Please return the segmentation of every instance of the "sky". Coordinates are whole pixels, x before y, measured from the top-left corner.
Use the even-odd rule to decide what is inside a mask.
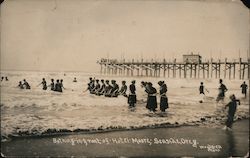
[[[189,53],[199,53],[204,60],[211,58],[217,59],[219,58],[223,59],[227,57],[229,60],[238,59],[240,55],[245,60],[249,55],[249,31],[250,25],[249,10],[238,0],[164,0],[92,0],[6,0],[1,6],[1,70],[24,70],[47,71],[72,71],[99,72],[100,66],[95,62],[101,58],[132,59],[139,59],[143,58],[146,60],[154,59],[172,61],[175,57],[178,61],[182,61],[182,55]]]

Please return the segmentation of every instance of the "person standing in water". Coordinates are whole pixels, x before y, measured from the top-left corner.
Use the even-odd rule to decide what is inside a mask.
[[[1,81],[5,80],[4,79],[4,77],[1,77]]]
[[[228,116],[226,123],[226,127],[225,125],[224,129],[231,130],[234,119],[234,116],[237,109],[237,102],[240,106],[240,100],[236,99],[235,95],[234,94],[230,96],[230,100],[232,100],[226,105],[225,106],[225,110],[228,106],[228,113],[227,118]]]
[[[56,82],[55,87],[55,91],[58,92],[62,92],[62,87],[59,79],[57,79]]]
[[[148,82],[146,86],[146,89],[145,90],[148,95],[146,108],[150,110],[151,111],[155,112],[157,107],[157,100],[156,95],[157,91],[156,90],[153,86],[151,82]]]
[[[73,81],[73,82],[77,82],[76,77],[75,77]]]
[[[219,89],[219,93],[216,100],[218,103],[221,99],[223,101],[225,96],[225,92],[229,91],[228,90],[227,87],[223,84],[223,80],[221,78],[219,81],[220,85]]]
[[[95,94],[98,94],[98,90],[100,89],[99,79],[96,79],[96,84],[93,90],[94,95]]]
[[[64,91],[66,89],[63,84],[63,79],[60,80],[61,90],[63,87]]]
[[[248,87],[246,83],[245,84],[245,80],[241,85],[240,88],[241,86],[242,92],[242,93],[245,97],[246,98],[247,91]]]
[[[89,79],[89,81],[87,91],[88,89],[90,93],[93,94],[93,91],[95,87],[94,82],[95,82],[92,78],[91,76]]]
[[[6,75],[5,80],[5,81],[9,81],[8,77]]]
[[[24,83],[23,84],[26,89],[31,89],[31,88],[29,84],[26,80],[25,78],[23,81]]]
[[[105,97],[111,97],[111,93],[112,87],[109,83],[109,80],[106,80],[105,94]]]
[[[120,94],[124,96],[125,97],[127,97],[126,90],[127,92],[127,88],[126,81],[122,81],[122,85],[120,90],[119,93]]]
[[[205,95],[204,89],[205,90],[208,92],[210,92],[204,87],[204,83],[202,82],[201,81],[199,89],[199,93]]]
[[[51,90],[54,91],[55,90],[55,86],[54,79],[51,79],[51,84],[47,87],[51,87]]]
[[[200,94],[204,94],[205,96],[204,90],[204,86],[202,81],[200,84],[199,90]]]
[[[112,86],[113,84],[111,92],[111,97],[117,97],[119,93],[119,86],[114,79],[113,81],[112,79]]]
[[[43,78],[42,81],[38,86],[42,84],[43,86],[43,90],[47,90],[47,84],[45,78]]]
[[[19,85],[17,86],[21,89],[24,89],[24,87],[21,80],[20,82],[19,80]]]
[[[105,91],[105,87],[106,87],[105,83],[103,79],[101,79],[101,82],[102,84],[100,88],[97,93],[97,95],[103,95]]]
[[[129,85],[129,90],[130,92],[128,98],[129,109],[130,108],[136,107],[135,106],[137,100],[136,95],[136,93],[135,80],[134,79],[131,83],[130,87]]]
[[[160,109],[162,112],[166,112],[164,111],[169,107],[168,104],[168,99],[166,95],[167,89],[167,85],[163,82],[165,81],[159,81],[158,83],[160,87],[160,97],[161,95],[160,102]]]

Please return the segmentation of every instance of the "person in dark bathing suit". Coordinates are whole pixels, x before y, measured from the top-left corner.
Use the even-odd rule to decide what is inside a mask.
[[[30,85],[29,84],[26,80],[27,79],[22,80],[25,82],[23,84],[26,89],[31,89]]]
[[[54,91],[55,90],[55,86],[54,79],[51,79],[51,84],[47,87],[51,87],[51,90]]]
[[[222,82],[223,82],[221,78],[219,81],[220,82],[219,93],[216,100],[218,103],[221,99],[223,101],[225,97],[225,91],[226,93],[228,89],[227,88]]]
[[[88,85],[88,89],[90,93],[90,94],[94,94],[94,91],[93,91],[95,87],[94,82],[94,81],[90,76]]]
[[[43,90],[47,90],[47,86],[45,78],[43,78],[41,83],[39,85],[43,84],[41,85],[43,85]]]
[[[147,82],[146,90],[145,90],[148,95],[146,108],[150,110],[151,111],[155,112],[157,107],[157,102],[156,95],[157,91],[156,90],[153,86],[151,82],[149,82],[148,84]]]
[[[96,84],[93,90],[94,93],[97,94],[98,94],[98,92],[100,88],[99,80],[97,78],[96,80]]]
[[[231,101],[226,105],[225,106],[225,110],[228,106],[228,114],[227,118],[228,116],[226,123],[226,129],[230,129],[229,130],[233,127],[232,126],[234,120],[234,116],[237,109],[237,102],[240,106],[240,100],[236,99],[235,95],[234,94],[230,96]]]
[[[24,87],[21,80],[20,82],[19,80],[19,85],[17,86],[21,89],[24,89]]]
[[[166,95],[167,89],[167,87],[165,83],[163,82],[165,81],[159,81],[158,83],[160,87],[160,97],[161,95],[160,102],[160,110],[163,112],[165,112],[166,109],[169,108],[168,103],[168,99]]]
[[[113,81],[112,79],[112,86],[113,84],[111,92],[111,97],[117,97],[119,93],[119,86],[114,79]]]
[[[112,87],[109,83],[109,80],[106,80],[105,94],[105,97],[111,97],[111,93]]]
[[[100,88],[97,93],[97,95],[103,95],[105,91],[106,86],[104,80],[102,78],[101,82],[102,84]]]
[[[202,81],[200,84],[199,90],[200,94],[204,94],[205,96],[204,90],[204,86]]]
[[[135,107],[136,101],[137,103],[136,92],[135,81],[134,79],[131,83],[130,87],[129,85],[129,90],[130,92],[128,98],[129,109],[130,108],[131,108]]]
[[[246,97],[248,87],[246,83],[245,84],[245,80],[241,86],[240,86],[242,90],[242,94]]]
[[[125,97],[127,97],[126,90],[127,92],[127,88],[126,81],[122,81],[122,85],[120,90],[119,93],[120,94],[124,96]]]
[[[60,82],[61,89],[66,89],[63,84],[63,79],[61,79]],[[62,93],[62,90],[61,91]]]
[[[58,78],[56,81],[55,87],[55,91],[58,92],[62,92],[62,89],[61,84]]]

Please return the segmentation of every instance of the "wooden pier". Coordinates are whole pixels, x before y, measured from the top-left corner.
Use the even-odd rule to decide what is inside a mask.
[[[183,62],[177,62],[175,58],[172,62],[167,62],[166,58],[161,61],[156,61],[152,59],[151,61],[144,61],[143,59],[134,61],[134,59],[127,61],[124,59],[119,61],[115,59],[102,59],[96,62],[101,66],[101,74],[108,75],[132,76],[141,76],[156,77],[189,78],[217,78],[240,79],[250,79],[250,59],[244,60],[241,58],[236,61],[228,61],[228,59],[220,60],[216,60],[212,59],[208,60],[210,61],[193,63]]]

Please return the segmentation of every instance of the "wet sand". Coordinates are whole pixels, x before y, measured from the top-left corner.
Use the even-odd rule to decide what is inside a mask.
[[[56,157],[60,156],[69,157],[73,156],[80,157],[78,156],[97,157],[118,157],[122,156],[127,157],[180,157],[184,156],[201,157],[214,157],[245,156],[249,151],[249,119],[234,123],[232,132],[219,129],[191,126],[187,127],[165,128],[148,129],[124,131],[119,131],[100,133],[84,134],[82,133],[66,135],[35,137],[25,137],[15,138],[8,142],[1,142],[1,153],[7,157],[12,156],[24,157],[31,156],[45,156]],[[76,140],[72,146],[72,142],[66,142],[70,140]],[[160,140],[161,140],[167,144],[160,144]],[[84,140],[90,142],[84,142]]]

